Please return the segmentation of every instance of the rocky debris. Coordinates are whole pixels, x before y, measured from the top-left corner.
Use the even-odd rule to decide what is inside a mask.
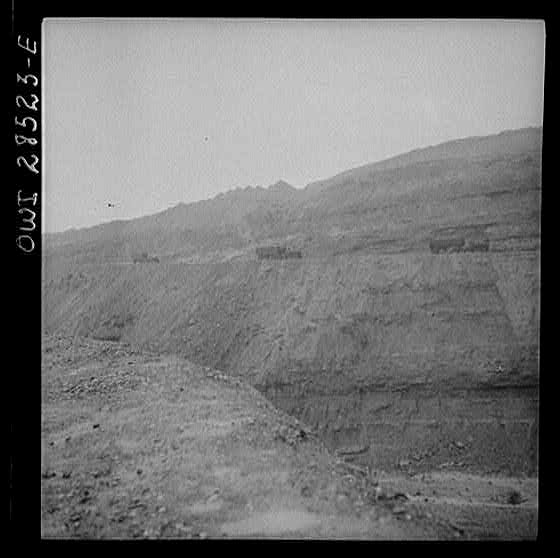
[[[67,462],[49,461],[56,468],[57,476],[66,479],[71,467],[71,481],[61,482],[57,479],[43,484],[48,495],[44,509],[50,523],[60,530],[66,520],[68,535],[98,537],[114,536],[157,538],[203,538],[213,536],[215,524],[194,520],[192,516],[180,516],[164,486],[152,484],[159,489],[153,494],[146,493],[144,475],[150,475],[150,484],[154,477],[154,459],[159,464],[161,449],[155,441],[162,440],[166,451],[177,433],[189,429],[183,426],[190,421],[190,407],[186,414],[182,410],[178,420],[168,430],[159,431],[159,421],[146,421],[147,433],[141,459],[134,461],[119,455],[121,468],[125,466],[121,487],[116,475],[104,465],[119,463],[114,456],[110,438],[115,425],[109,415],[103,416],[118,405],[98,411],[99,403],[91,404],[93,419],[80,412],[78,418],[83,428],[73,429],[73,442],[69,447],[59,443],[54,449],[47,448],[53,459],[88,449],[85,471],[77,461],[75,467]],[[316,450],[315,444],[303,444],[313,431],[274,408],[266,401],[257,399],[254,406],[239,408],[236,400],[233,415],[226,418],[238,425],[259,424],[259,429],[266,433],[266,456],[271,450],[284,459],[288,457],[306,465],[304,470],[287,469],[289,475],[285,490],[294,489],[299,503],[304,496],[307,506],[316,506],[318,501],[329,502],[346,515],[370,517],[394,517],[404,529],[407,521],[418,518],[417,509],[421,504],[406,493],[415,481],[409,479],[397,489],[373,480],[373,473],[366,467],[343,461],[354,454],[342,454],[340,462],[330,461],[325,466],[328,478],[317,467]],[[203,396],[192,403],[194,408],[202,400],[205,413],[219,402],[221,395],[236,396],[237,390],[219,388],[217,384],[203,382]],[[205,484],[201,504],[217,504],[222,497],[227,504],[220,508],[220,513],[229,513],[233,501],[221,493],[211,493]],[[176,377],[170,374],[165,380],[165,389],[157,389],[155,403],[160,406],[159,394],[164,394],[168,403],[167,395],[186,379],[181,374]],[[295,451],[282,449],[282,444],[271,448],[270,435],[293,447]],[[47,421],[46,435],[53,437],[63,430],[53,429]],[[90,440],[101,445],[94,457],[91,452],[92,446],[86,443]],[[159,471],[159,478],[166,479],[172,464]],[[240,430],[240,442],[247,443],[247,431]],[[91,432],[93,420],[100,425],[99,430]],[[224,425],[224,417],[220,414],[216,424]],[[230,475],[228,462],[221,474]],[[204,451],[215,451],[214,443]],[[134,442],[128,450],[136,452]],[[202,472],[192,470],[194,478]],[[416,461],[413,456],[407,460],[412,464]],[[104,478],[106,469],[110,472],[109,478]],[[282,462],[281,468],[288,467],[287,462]],[[379,479],[386,474],[379,470]],[[132,397],[135,405],[140,398]],[[207,508],[215,510],[218,506],[212,505]],[[212,411],[219,415],[223,409]],[[192,393],[189,386],[186,397]],[[331,469],[337,473],[331,478]],[[212,514],[206,511],[206,520]],[[432,510],[433,500],[428,505]]]
[[[299,442],[306,440],[309,434],[302,428],[296,426],[290,425],[284,425],[274,431],[273,435],[273,439],[282,441],[286,443],[291,446],[295,445]]]
[[[514,490],[509,493],[507,500],[508,504],[513,505],[518,505],[527,500],[522,497],[522,496],[520,492]]]
[[[466,466],[465,462],[461,461],[452,461],[454,460],[450,461],[443,462],[437,465],[437,469],[441,469],[464,468]]]
[[[64,399],[84,398],[94,396],[101,396],[106,397],[117,394],[124,389],[136,389],[143,381],[134,367],[129,368],[120,368],[114,371],[109,370],[101,376],[97,377],[67,379],[57,382],[53,385],[47,385],[47,397],[60,397]]]
[[[107,465],[109,466],[102,467],[101,469],[96,469],[90,473],[93,478],[96,479],[109,476],[110,475],[112,471],[111,466]],[[113,482],[118,482],[119,480],[118,478],[114,478],[110,481]]]
[[[210,496],[206,501],[206,503],[211,504],[217,502],[221,500],[221,498],[218,492],[216,492]]]
[[[365,466],[361,466],[344,460],[337,460],[337,466],[341,467],[344,471],[349,471],[351,475],[369,479],[371,475],[369,467]]]
[[[357,445],[349,446],[338,448],[335,452],[336,455],[343,456],[355,456],[363,454],[367,452],[370,448],[370,444],[359,444]]]
[[[233,380],[231,377],[223,373],[205,368],[207,377],[216,380],[226,382]]]
[[[377,500],[385,501],[390,502],[395,502],[399,501],[402,502],[407,501],[411,498],[406,493],[399,491],[394,491],[391,489],[382,489],[381,487],[377,487],[379,490],[376,491],[377,496]]]
[[[407,513],[407,508],[401,505],[396,504],[392,509],[392,513],[396,515],[403,515]]]
[[[176,522],[174,526],[176,530],[180,531],[182,533],[187,534],[185,535],[193,534],[193,529],[192,527],[187,525],[186,526],[184,522]]]

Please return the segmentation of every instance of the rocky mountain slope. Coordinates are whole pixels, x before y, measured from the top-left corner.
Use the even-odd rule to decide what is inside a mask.
[[[402,465],[411,470],[444,466],[478,471],[537,472],[541,155],[542,129],[525,129],[482,138],[466,138],[356,169],[298,190],[282,183],[270,188],[233,191],[206,202],[181,206],[145,218],[47,238],[44,265],[44,330],[125,342],[180,356],[245,378],[281,407],[320,431],[331,447],[358,449],[356,459],[388,468]],[[277,242],[301,250],[302,259],[258,260],[254,247]],[[160,256],[160,264],[130,265],[130,249],[143,249]]]

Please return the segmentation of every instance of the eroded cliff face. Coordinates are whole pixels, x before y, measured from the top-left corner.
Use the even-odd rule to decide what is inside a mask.
[[[538,251],[510,254],[503,252],[432,254],[427,251],[404,254],[353,254],[324,259],[204,266],[137,266],[91,270],[76,280],[74,295],[61,294],[65,304],[59,328],[108,339],[118,339],[168,352],[177,352],[194,361],[243,376],[265,393],[276,404],[319,430],[332,448],[367,447],[357,458],[387,469],[404,459],[419,464],[467,463],[486,471],[500,463],[512,472],[535,471],[538,403]],[[443,447],[457,440],[469,449],[451,455]]]
[[[537,254],[529,252],[523,256],[500,253],[434,255],[430,253],[401,255],[339,257],[327,262],[297,266],[283,265],[263,272],[268,277],[259,281],[254,319],[264,321],[267,314],[278,317],[276,325],[251,336],[243,352],[223,361],[222,366],[246,375],[279,406],[317,428],[334,448],[369,446],[360,459],[387,468],[414,454],[423,455],[423,463],[448,463],[454,460],[441,448],[456,440],[469,447],[470,465],[486,469],[501,465],[512,471],[535,471],[536,461],[538,394],[538,273]],[[458,455],[456,463],[465,463]]]
[[[300,417],[303,421],[316,428],[329,447],[359,463],[386,470],[400,468],[406,471],[422,472],[440,468],[460,469],[483,473],[536,474],[538,467],[538,390],[534,387],[522,387],[463,389],[451,389],[440,386],[410,386],[403,389],[381,388],[343,395],[294,396],[286,390],[280,390],[271,396],[277,405]]]
[[[285,219],[290,223],[285,238],[302,252],[302,259],[258,260],[253,247],[237,260],[187,265],[175,262],[146,266],[107,264],[62,268],[55,259],[45,261],[45,330],[120,340],[166,352],[178,352],[192,361],[245,377],[282,408],[317,428],[332,447],[355,454],[356,458],[378,467],[468,466],[485,472],[497,468],[515,473],[534,473],[537,467],[540,228],[540,142],[534,142],[514,154],[478,155],[475,160],[423,161],[399,170],[389,169],[342,179],[334,187],[323,189]]]

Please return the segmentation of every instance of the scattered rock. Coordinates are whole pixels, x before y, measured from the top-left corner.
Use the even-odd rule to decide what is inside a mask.
[[[403,492],[395,492],[392,498],[396,500],[410,500],[409,495]]]
[[[451,528],[455,531],[456,535],[460,535],[464,534],[464,529],[458,525],[450,522],[449,524]]]
[[[369,444],[362,444],[364,445],[346,446],[348,447],[339,448],[336,452],[337,454],[342,456],[347,455],[355,455],[362,454],[368,451],[370,447]]]
[[[522,503],[524,501],[521,494],[518,491],[514,490],[509,494],[508,499],[508,503],[511,505],[518,505]]]
[[[80,497],[79,503],[83,504],[89,502],[91,499],[91,497],[87,491],[86,492],[81,498]]]
[[[380,500],[386,498],[386,495],[383,490],[381,486],[380,487],[379,485],[375,487],[374,492],[375,500]]]

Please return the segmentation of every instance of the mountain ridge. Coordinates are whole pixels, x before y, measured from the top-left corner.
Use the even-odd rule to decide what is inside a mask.
[[[307,200],[320,196],[322,192],[332,187],[340,186],[349,180],[360,180],[379,172],[393,170],[428,161],[440,161],[451,158],[450,154],[455,153],[458,158],[472,157],[478,150],[481,154],[488,153],[488,144],[497,143],[499,154],[505,154],[526,151],[526,146],[533,144],[533,151],[540,151],[542,143],[542,126],[507,130],[492,135],[466,137],[412,150],[389,158],[351,168],[324,179],[310,182],[302,188],[296,188],[283,180],[279,180],[265,188],[258,186],[237,187],[217,194],[211,198],[190,202],[182,202],[161,211],[130,219],[119,219],[98,224],[88,227],[71,228],[64,231],[43,234],[47,241],[70,243],[86,241],[88,235],[103,237],[123,231],[129,226],[134,230],[143,224],[150,225],[160,223],[164,217],[179,215],[179,224],[190,217],[190,212],[202,210],[224,203],[237,205],[247,203],[251,211],[268,202],[281,202],[288,203],[296,200]],[[218,213],[225,213],[223,208]]]

